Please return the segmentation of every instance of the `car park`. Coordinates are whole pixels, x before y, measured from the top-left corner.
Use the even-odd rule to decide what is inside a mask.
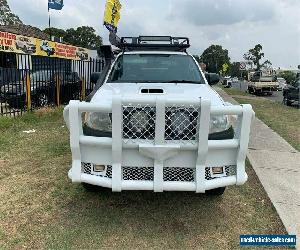
[[[30,90],[31,94],[32,104],[36,106],[44,106],[49,105],[57,101],[57,79],[59,79],[60,97],[60,103],[66,103],[73,99],[79,99],[80,93],[82,86],[82,82],[77,72],[60,72],[48,70],[35,71],[37,72],[30,73]],[[0,87],[0,96],[2,101],[8,103],[11,108],[15,108],[20,109],[24,108],[26,104],[26,89],[25,72],[23,72],[22,76],[19,80],[10,82]]]
[[[114,59],[113,53],[106,48],[106,59],[108,63],[98,78],[96,86],[86,102],[72,101],[64,110],[64,118],[69,129],[72,155],[72,164],[68,176],[74,183],[82,183],[86,189],[91,190],[97,186],[110,188],[115,192],[126,190],[152,190],[156,192],[171,191],[191,191],[216,195],[222,195],[226,186],[246,183],[245,161],[249,138],[250,127],[254,114],[251,105],[231,105],[223,101],[217,92],[209,86],[219,82],[219,75],[202,72],[197,62],[186,50],[190,46],[188,38],[177,37],[141,36],[139,37],[124,37],[116,44],[122,52]]]
[[[297,104],[299,108],[300,106],[299,98],[300,94],[300,78],[297,78],[296,80],[289,85],[286,86],[283,90],[283,103],[288,106],[295,105]]]

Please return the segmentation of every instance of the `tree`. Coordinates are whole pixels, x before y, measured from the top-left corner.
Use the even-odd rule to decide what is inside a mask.
[[[95,33],[95,29],[92,27],[87,26],[83,26],[81,27],[77,27],[76,29],[72,28],[66,30],[55,28],[45,28],[44,32],[50,35],[58,37],[63,37],[63,41],[72,45],[86,48],[91,49],[98,49],[102,44],[102,38],[98,35]]]
[[[66,34],[64,38],[64,41],[76,46],[78,46],[90,49],[98,49],[102,44],[102,38],[98,35],[95,33],[95,29],[91,27],[85,26],[81,26],[83,27],[78,27],[76,30],[72,28],[66,30]]]
[[[294,72],[290,71],[284,71],[282,72],[281,72],[277,75],[280,77],[284,78],[286,80],[287,84],[291,84],[292,82],[296,80],[296,74]]]
[[[230,71],[230,75],[233,77],[239,77],[241,76],[240,63],[241,62],[234,62],[231,64]]]
[[[193,55],[193,56],[196,60],[199,64],[200,62],[200,57],[197,55]]]
[[[230,59],[228,55],[228,50],[224,49],[223,49],[221,45],[211,45],[211,46],[206,49],[205,49],[200,58],[200,61],[205,63],[207,67],[207,71],[209,72],[218,73],[224,68],[222,68],[224,64],[226,64],[230,65]]]
[[[47,28],[42,31],[46,33],[50,35],[48,36],[54,36],[60,38],[58,37],[63,37],[63,39],[66,35],[66,31],[62,29],[51,27],[52,28]]]
[[[262,52],[262,45],[260,44],[256,44],[254,48],[250,49],[247,53],[245,53],[243,57],[246,61],[247,59],[248,64],[252,65],[253,64],[256,68],[256,70],[261,70],[261,68],[265,66],[265,67],[269,67],[272,65],[270,61],[268,60],[267,60],[262,63],[260,63],[261,59],[266,55]]]

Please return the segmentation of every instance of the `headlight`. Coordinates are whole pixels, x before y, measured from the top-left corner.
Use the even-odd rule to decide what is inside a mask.
[[[229,121],[229,116],[225,115],[220,115],[216,116],[211,116],[210,121],[210,134],[224,131],[230,128],[231,124]]]
[[[106,133],[111,133],[112,131],[112,125],[111,121],[110,116],[108,113],[90,112],[85,112],[87,113],[83,113],[84,126],[86,126],[91,129],[94,130]]]

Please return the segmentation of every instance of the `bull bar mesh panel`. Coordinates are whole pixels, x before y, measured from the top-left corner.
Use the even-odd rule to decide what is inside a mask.
[[[198,113],[198,108],[192,105],[186,106],[182,106],[174,105],[172,106],[166,107],[165,120],[166,120],[165,127],[165,140],[173,140],[192,141],[196,141],[198,136],[198,130],[197,125],[198,117],[199,111]]]
[[[163,167],[163,181],[178,181],[191,182],[195,181],[195,168],[170,167]],[[153,181],[154,177],[154,167],[122,167],[122,176],[123,180],[144,181]],[[82,163],[82,173],[88,174],[92,175],[92,164],[88,163]],[[230,166],[225,166],[225,170],[226,176],[236,175],[236,165]],[[218,177],[212,177],[211,172],[211,168],[207,167],[205,169],[205,180],[210,180]],[[112,178],[112,167],[107,165],[105,175],[98,176],[101,177]]]
[[[123,175],[123,180],[139,180],[139,181],[143,180],[148,181],[152,181],[154,178],[154,168],[152,167],[122,167],[122,172],[123,170],[122,177]]]
[[[196,141],[198,137],[198,129],[197,124],[199,112],[197,107],[192,105],[187,106],[181,105],[175,105],[166,107],[165,118],[166,121],[165,126],[165,140],[182,140],[183,142],[192,141]],[[154,140],[155,136],[155,128],[156,112],[156,108],[148,105],[136,105],[134,106],[128,105],[123,107],[123,137],[125,142],[128,142],[130,140],[137,143],[139,139],[148,140]]]
[[[163,172],[163,177],[164,181],[178,181],[193,182],[195,179],[195,169],[193,168],[189,168],[171,167],[164,167]]]
[[[130,141],[137,143],[139,139],[148,140],[154,140],[155,134],[156,108],[148,105],[138,105],[132,106],[128,105],[123,107],[123,137],[125,140],[125,142]]]

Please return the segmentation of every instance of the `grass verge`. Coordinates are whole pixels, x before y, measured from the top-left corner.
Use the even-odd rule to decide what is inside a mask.
[[[300,151],[300,110],[292,107],[285,106],[280,103],[269,100],[262,97],[258,97],[251,95],[245,93],[238,90],[232,89],[223,89],[225,92],[233,97],[237,102],[242,103],[247,103],[251,104],[256,114],[257,119],[258,118],[271,128],[282,137],[297,150]],[[242,94],[245,94],[243,98]]]
[[[27,114],[16,119],[0,118],[0,249],[19,249],[26,248],[45,249],[94,249],[105,248],[128,249],[146,248],[157,249],[184,249],[188,248],[209,249],[239,249],[239,234],[286,234],[285,230],[276,212],[249,163],[247,163],[248,181],[245,185],[238,187],[228,187],[223,197],[209,197],[204,195],[182,192],[157,193],[147,192],[132,192],[112,193],[108,190],[97,193],[86,193],[81,185],[71,183],[66,176],[71,160],[68,131],[64,126],[61,108],[51,111],[43,112],[36,114]],[[27,134],[22,131],[33,129],[37,132]]]
[[[220,85],[217,86],[224,90],[227,94],[231,95],[246,96],[252,96],[247,93],[238,89],[232,88],[225,88],[224,86]]]

